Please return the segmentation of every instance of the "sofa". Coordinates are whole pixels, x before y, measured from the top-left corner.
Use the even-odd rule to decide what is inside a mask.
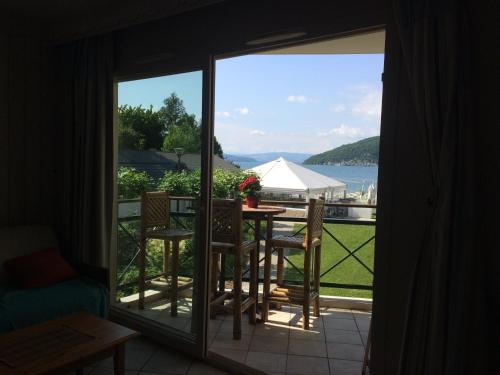
[[[76,312],[85,311],[100,317],[107,317],[109,305],[107,270],[82,264],[70,264],[76,271],[76,277],[43,287],[26,288],[20,287],[4,268],[5,262],[9,260],[51,247],[57,247],[57,239],[50,227],[42,226],[17,226],[0,228],[0,334],[45,321],[62,317]]]

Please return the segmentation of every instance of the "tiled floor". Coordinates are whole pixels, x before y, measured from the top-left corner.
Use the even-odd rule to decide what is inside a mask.
[[[178,352],[165,348],[163,348],[143,338],[130,340],[126,345],[126,375],[134,375],[138,374],[149,375],[169,374],[208,375],[223,375],[227,373],[204,363],[195,360]],[[84,375],[110,375],[114,374],[113,365],[113,360],[110,358],[85,369]]]
[[[232,316],[218,316],[216,320],[210,320],[209,340],[210,344],[209,350],[270,374],[313,374],[318,375],[325,374],[342,375],[361,374],[362,364],[371,316],[371,314],[357,311],[322,308],[320,318],[311,318],[311,328],[308,332],[301,328],[301,308],[283,306],[281,311],[275,310],[270,311],[269,322],[252,326],[244,319],[242,329],[242,340],[232,340]]]
[[[168,299],[162,299],[145,304],[144,309],[140,310],[137,305],[128,305],[124,304],[120,306],[125,310],[160,323],[177,329],[190,334],[192,327],[192,299],[189,297],[182,297],[178,299],[178,314],[176,317],[172,317],[170,313],[170,303]]]

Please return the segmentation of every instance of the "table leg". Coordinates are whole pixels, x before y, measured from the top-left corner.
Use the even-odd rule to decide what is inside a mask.
[[[172,251],[172,260],[171,267],[172,273],[171,278],[171,289],[170,293],[171,313],[173,317],[177,316],[177,310],[178,288],[178,284],[179,262],[179,240],[173,240]]]
[[[164,240],[164,253],[163,266],[163,270],[166,280],[168,277],[169,269],[169,265],[170,245],[170,241],[168,240]]]
[[[261,226],[261,222],[260,218],[255,218],[254,223],[255,227],[254,234],[254,238],[257,242],[256,246],[256,250],[253,256],[254,256],[255,272],[253,276],[254,278],[254,285],[255,289],[250,289],[250,295],[255,298],[256,302],[256,310],[258,305],[258,299],[259,277],[259,267],[260,245],[260,237],[261,235],[260,230]],[[252,274],[249,276],[252,277]]]
[[[125,344],[123,343],[116,346],[114,356],[114,374],[117,375],[124,375],[125,371]]]
[[[144,310],[145,288],[145,273],[146,253],[147,241],[141,233],[140,247],[139,262],[139,301],[138,303],[139,309]]]
[[[273,216],[268,214],[267,219],[267,231],[265,245],[265,250],[264,273],[263,293],[262,314],[261,318],[265,323],[268,318],[269,304],[269,300],[268,299],[270,291],[271,271],[271,267],[272,249],[271,245],[273,228]]]

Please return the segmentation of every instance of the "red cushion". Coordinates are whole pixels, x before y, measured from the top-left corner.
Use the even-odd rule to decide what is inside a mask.
[[[17,281],[19,285],[25,288],[34,288],[48,286],[68,279],[73,278],[77,275],[75,270],[64,260],[56,248],[51,248],[39,251],[31,254],[11,259],[5,262],[4,266],[8,273]]]

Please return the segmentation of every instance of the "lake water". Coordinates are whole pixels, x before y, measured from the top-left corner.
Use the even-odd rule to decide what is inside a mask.
[[[344,166],[322,165],[306,165],[302,164],[302,166],[316,172],[335,179],[347,184],[347,189],[349,193],[363,190],[367,191],[368,186],[372,183],[377,184],[378,174],[378,166]],[[243,169],[249,169],[261,164],[260,162],[239,162],[238,164]]]

